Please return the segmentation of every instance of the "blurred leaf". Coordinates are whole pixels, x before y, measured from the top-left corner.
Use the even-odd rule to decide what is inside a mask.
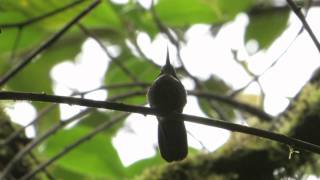
[[[114,7],[117,11],[119,13],[119,17],[123,23],[123,24],[128,32],[132,33],[137,31],[141,31],[146,32],[152,37],[154,37],[159,31],[159,30],[156,26],[151,15],[149,11],[141,7],[137,2],[132,1],[124,5],[114,5]]]
[[[16,46],[16,50],[29,49],[33,48],[42,42],[43,40],[48,34],[40,29],[36,27],[32,27],[30,26],[23,29],[21,29],[19,43],[17,47]],[[9,63],[9,58],[11,55],[14,45],[14,44],[17,40],[18,33],[18,29],[4,29],[6,28],[2,29],[2,33],[0,35],[0,42],[1,40],[0,47],[1,51],[0,58],[0,64],[2,67],[4,63]],[[36,36],[35,32],[37,32]]]
[[[144,170],[153,166],[157,166],[163,164],[165,164],[165,162],[162,158],[158,151],[157,150],[157,154],[155,156],[141,160],[138,161],[134,163],[126,168],[126,172],[128,177],[131,178],[138,175],[142,173],[143,171]]]
[[[150,63],[144,60],[141,60],[134,57],[130,57],[127,59],[119,59],[117,60],[122,61],[123,65],[134,75],[142,82],[151,82],[155,79],[159,72],[159,69]],[[105,84],[115,84],[120,83],[133,82],[133,80],[126,74],[114,63],[112,63],[108,68],[105,78]],[[139,87],[134,88],[130,88],[112,89],[108,91],[108,96],[111,97],[122,94],[127,93],[138,90],[143,90]],[[146,100],[145,96],[137,96],[137,97],[122,101],[124,102],[132,104],[142,104],[146,102]]]
[[[237,99],[241,102],[249,104],[257,107],[261,105],[261,97],[260,95],[252,94],[246,94],[240,93],[242,94],[237,95]]]
[[[98,177],[103,177],[109,179],[121,179],[124,175],[124,168],[120,160],[118,155],[111,142],[111,136],[107,137],[101,134],[97,134],[96,136],[86,142],[75,148],[67,154],[65,154],[62,158],[54,163],[70,171],[87,176]],[[49,158],[53,156],[57,153],[61,151],[64,147],[74,142],[78,139],[90,132],[91,128],[86,127],[78,125],[71,129],[65,129],[60,131],[48,139],[44,152]]]
[[[196,23],[219,23],[228,21],[233,19],[235,16],[237,14],[248,9],[254,1],[252,0],[243,0],[239,1],[229,0],[177,0],[173,1],[169,0],[160,0],[158,4],[156,4],[155,8],[157,13],[162,21],[166,24],[170,26],[183,26],[190,25]]]
[[[226,105],[217,101],[212,101],[209,103],[208,101],[203,98],[196,98],[198,99],[198,103],[202,111],[209,117],[217,118],[218,116],[217,112],[216,111],[210,104],[211,103],[213,103],[214,106],[219,108],[219,110],[223,112],[223,114],[227,116],[227,120],[233,120],[235,115],[233,109]],[[221,95],[225,95],[230,89],[230,87],[222,80],[214,76],[210,76],[210,78],[203,83],[204,87],[204,89],[206,92],[210,92]]]
[[[118,15],[113,9],[109,2],[110,1],[104,1],[97,7],[87,16],[81,21],[85,26],[92,29],[103,28],[113,29],[115,33],[123,32],[122,31],[122,25]]]
[[[87,180],[88,178],[88,177],[81,173],[77,173],[73,171],[71,171],[68,169],[61,167],[63,166],[55,165],[52,169],[54,170],[50,171],[53,176],[57,179],[64,179],[69,180],[73,179],[80,180]]]
[[[288,8],[281,8],[275,9],[274,7],[273,9],[261,10],[253,12],[249,14],[249,23],[247,27],[246,26],[245,39],[245,43],[248,43],[249,40],[255,40],[257,41],[259,45],[259,49],[267,49],[282,33],[286,28],[287,26],[288,21],[289,13],[290,12]]]
[[[26,1],[24,0],[16,1],[6,0],[2,0],[0,6],[2,10],[0,13],[8,17],[0,17],[0,24],[21,22],[22,21],[41,16],[48,13],[72,4],[78,1],[72,0],[64,0],[66,1],[56,0],[47,1],[31,0]],[[102,3],[86,16],[82,21],[82,23],[91,28],[95,28],[106,27],[114,29],[120,29],[121,24],[116,14],[108,2]],[[87,1],[83,0],[82,2],[76,4],[76,5],[64,10],[52,16],[47,17],[36,23],[31,26],[37,26],[43,30],[48,30],[53,31],[58,29],[56,28],[63,25],[73,17],[79,14],[80,11],[87,7],[94,1]]]

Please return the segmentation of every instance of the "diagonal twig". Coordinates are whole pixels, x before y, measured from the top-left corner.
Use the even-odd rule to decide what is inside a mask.
[[[121,114],[109,121],[107,121],[103,123],[89,133],[85,135],[73,143],[67,146],[62,150],[58,153],[48,160],[39,165],[33,170],[31,171],[27,174],[23,176],[20,180],[26,180],[30,179],[40,171],[48,166],[63,156],[68,153],[72,150],[76,148],[76,147],[89,140],[99,133],[110,128],[116,124],[122,121],[124,117],[125,117],[129,114],[127,113],[123,113]]]
[[[86,8],[83,10],[60,30],[52,36],[45,42],[43,44],[28,55],[22,58],[22,60],[15,66],[6,73],[0,78],[0,87],[2,86],[13,77],[27,65],[31,62],[33,58],[34,58],[38,55],[43,51],[48,48],[60,38],[68,30],[82,18],[86,15],[98,5],[101,1],[102,0],[96,0]]]
[[[179,41],[174,36],[170,31],[168,27],[164,24],[162,22],[157,14],[153,3],[155,2],[153,0],[152,2],[150,11],[152,16],[152,17],[156,24],[159,30],[166,35],[171,43],[176,47],[177,53],[177,58],[180,64],[181,64],[181,68],[186,75],[193,80],[193,81],[196,85],[197,88],[201,90],[205,89],[205,88],[198,78],[193,75],[189,72],[185,66],[181,56],[180,49],[181,49]],[[227,118],[226,113],[222,110],[220,106],[211,101],[207,101],[210,107],[216,111],[219,118],[226,120]]]
[[[296,3],[292,1],[294,0],[287,0],[287,2],[289,6],[292,10],[295,13],[302,23],[304,27],[308,33],[312,40],[319,52],[320,52],[320,44],[318,40],[312,30],[305,18],[299,7],[295,4]]]
[[[43,171],[43,172],[48,179],[49,180],[55,180],[55,177],[54,179],[53,175],[50,174],[46,168],[44,168],[40,170]],[[34,161],[37,166],[41,163],[40,162],[34,154],[30,152],[29,155],[33,161]]]

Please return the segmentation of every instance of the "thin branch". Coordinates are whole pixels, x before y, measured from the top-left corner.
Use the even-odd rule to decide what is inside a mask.
[[[150,10],[152,17],[156,24],[159,30],[165,34],[166,34],[171,43],[172,43],[177,47],[180,49],[180,45],[179,43],[171,33],[167,27],[163,24],[158,16],[154,7],[154,1],[152,0],[151,8]]]
[[[176,47],[177,53],[177,58],[180,64],[181,64],[181,68],[186,75],[193,80],[196,85],[196,87],[203,91],[204,87],[203,85],[198,78],[191,74],[186,68],[182,59],[180,51],[180,46],[179,39],[178,41],[170,31],[168,27],[167,27],[162,23],[155,10],[154,5],[152,0],[151,10],[151,14],[159,30],[166,35],[171,43]],[[218,117],[219,117],[224,120],[228,119],[227,118],[226,114],[221,108],[221,107],[210,101],[208,101],[209,106],[217,112]]]
[[[269,121],[273,119],[273,117],[265,112],[255,107],[248,104],[243,103],[238,101],[236,101],[230,98],[225,96],[221,96],[216,94],[198,91],[188,91],[188,94],[193,95],[199,97],[217,100],[237,108],[241,110],[245,111],[262,119],[265,120]]]
[[[43,102],[60,103],[84,106],[89,107],[100,108],[116,110],[123,111],[132,112],[133,109],[134,113],[136,111],[142,113],[149,114],[153,111],[152,110],[139,106],[128,106],[124,104],[120,103],[105,101],[99,101],[80,98],[65,96],[56,96],[44,94],[31,93],[17,92],[13,92],[4,91],[0,92],[0,99],[5,100],[21,100],[36,101]]]
[[[287,2],[289,6],[292,10],[295,13],[302,23],[304,27],[307,31],[309,35],[314,43],[319,52],[320,52],[320,44],[318,40],[312,30],[305,18],[299,7],[297,7],[297,5],[292,1],[294,0],[287,0]]]
[[[79,23],[78,22],[78,26],[82,32],[88,36],[94,39],[99,45],[106,54],[111,60],[113,62],[130,78],[135,82],[139,82],[139,80],[128,68],[123,65],[121,61],[120,61],[112,55],[102,42],[92,33],[83,25]]]
[[[194,136],[194,134],[187,130],[187,133],[196,141],[197,141],[202,148],[202,150],[205,150],[206,152],[210,152],[209,151],[202,141]]]
[[[0,80],[0,87],[2,86],[13,77],[27,65],[31,62],[33,58],[40,54],[43,51],[48,48],[60,38],[68,30],[82,18],[95,8],[101,1],[102,0],[95,0],[95,1],[82,11],[68,23],[60,30],[52,36],[44,43],[43,44],[28,55],[24,57],[21,61],[4,75],[3,76]]]
[[[120,103],[105,101],[98,101],[79,98],[68,97],[62,96],[53,96],[42,94],[27,93],[5,92],[0,92],[0,99],[7,100],[19,100],[38,101],[47,102],[62,103],[71,104],[90,107],[97,108],[103,108],[113,110],[128,112],[152,115],[161,116],[165,115],[153,108],[143,107],[144,106],[130,105]],[[259,129],[236,124],[232,123],[211,118],[207,118],[189,115],[185,114],[173,113],[172,115],[174,119],[183,119],[187,121],[217,127],[225,129],[232,131],[237,132],[253,135],[265,138],[286,144],[292,146],[310,151],[316,153],[320,154],[320,146],[293,138],[288,137],[284,135],[271,132]]]
[[[146,88],[150,86],[151,84],[152,83],[140,82],[135,82],[131,83],[126,83],[112,84],[99,87],[98,88],[87,91],[81,92],[79,93],[80,95],[90,93],[94,91],[106,89],[115,89],[122,88],[139,87]]]
[[[159,30],[166,35],[171,43],[176,47],[177,51],[178,60],[181,65],[182,70],[186,73],[188,77],[189,77],[198,85],[200,84],[198,79],[189,72],[186,68],[182,59],[180,52],[180,46],[179,42],[169,30],[169,28],[164,25],[161,21],[156,12],[154,7],[153,0],[152,2],[151,9],[150,9],[152,17],[156,24]]]
[[[23,32],[22,26],[21,28],[18,28],[18,31],[13,45],[12,49],[11,53],[12,51],[10,58],[12,60],[14,60],[16,53],[16,49],[17,51],[21,38],[21,36]]]
[[[174,114],[175,117],[184,119],[186,121],[192,122],[205,125],[212,126],[228,130],[235,132],[238,132],[268,139],[278,142],[286,144],[290,146],[294,146],[296,148],[307,150],[315,153],[320,154],[320,146],[304,141],[295,138],[291,138],[282,134],[280,134],[260,129],[241,125],[228,122],[220,120],[209,118],[200,117],[191,115],[183,114]]]
[[[15,27],[21,28],[28,25],[39,21],[54,15],[64,11],[73,7],[81,3],[86,2],[83,0],[77,0],[65,6],[52,11],[42,15],[29,19],[26,20],[21,22],[16,23],[0,24],[0,28],[17,28]]]
[[[282,51],[280,55],[278,55],[276,59],[261,73],[257,75],[251,74],[254,75],[253,77],[247,84],[240,88],[234,91],[228,96],[233,97],[235,96],[241,92],[254,82],[259,81],[260,78],[265,75],[265,73],[269,71],[270,69],[274,67],[279,63],[281,59],[287,52],[293,44],[297,39],[301,33],[302,32],[300,29],[299,31],[295,36],[294,38],[284,50],[285,51]],[[300,28],[303,29],[303,28],[304,27]]]
[[[30,179],[40,171],[48,166],[60,158],[68,153],[72,150],[76,148],[76,147],[89,140],[99,133],[110,128],[116,124],[122,121],[128,114],[129,113],[123,113],[121,114],[109,121],[103,123],[86,135],[85,135],[73,143],[67,146],[62,150],[54,156],[45,162],[44,162],[31,171],[20,179],[21,180],[25,180]]]
[[[51,180],[55,180],[55,178],[47,171],[48,170],[44,168],[42,169],[41,169],[47,178],[47,179]],[[31,152],[30,151],[29,155],[33,161],[34,161],[37,166],[41,163],[40,162],[35,155]]]

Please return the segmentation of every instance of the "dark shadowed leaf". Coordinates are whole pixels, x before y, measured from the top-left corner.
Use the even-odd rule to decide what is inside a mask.
[[[158,151],[157,154],[155,156],[148,158],[140,160],[127,167],[126,170],[127,176],[132,178],[133,177],[138,175],[146,169],[152,167],[150,166],[162,165],[160,164],[165,164],[165,161],[164,161]]]

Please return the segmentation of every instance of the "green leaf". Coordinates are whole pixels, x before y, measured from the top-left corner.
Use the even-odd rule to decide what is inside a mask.
[[[183,0],[174,0],[176,1],[168,0],[160,0],[158,4],[155,7],[157,13],[162,21],[166,24],[170,26],[184,26],[193,24],[198,23],[218,23],[225,22],[231,20],[240,12],[247,10],[252,4],[254,0],[243,0],[239,1],[229,0]]]
[[[55,165],[52,169],[54,170],[50,171],[53,176],[57,179],[68,179],[85,180],[89,178],[90,177],[83,175],[85,174],[80,174],[73,171],[71,171],[68,169],[61,167],[63,166]]]
[[[74,0],[67,0],[63,1],[59,0],[52,0],[49,2],[36,0],[20,1],[3,0],[0,5],[3,11],[3,15],[7,15],[7,18],[4,17],[0,18],[0,22],[1,24],[5,23],[20,22],[31,18],[38,17],[66,6],[75,2]],[[93,10],[93,11],[82,20],[85,25],[91,28],[109,27],[115,29],[120,29],[121,24],[116,14],[108,2],[98,4],[100,5]],[[94,1],[83,1],[71,7],[53,15],[54,16],[49,16],[42,20],[37,22],[37,26],[43,29],[51,31],[64,24],[72,18],[79,14],[80,11],[87,7]],[[15,16],[8,16],[12,14]]]
[[[104,1],[103,3],[99,3],[101,4],[97,7],[81,21],[87,28],[95,29],[102,28],[106,28],[114,30],[115,33],[119,33],[116,31],[122,32],[121,30],[122,26],[121,22],[118,16],[111,5],[110,5],[109,1]]]
[[[249,14],[249,21],[250,19],[248,26],[246,27],[245,38],[245,43],[248,43],[249,40],[254,40],[258,41],[259,49],[267,49],[282,33],[286,28],[287,26],[288,21],[289,13],[290,12],[288,8],[277,8],[279,9],[273,8],[275,9],[262,10],[256,11],[258,12],[253,12]]]
[[[75,148],[67,154],[65,154],[62,158],[55,162],[55,164],[70,171],[87,176],[98,177],[103,177],[109,179],[121,179],[125,174],[123,166],[116,151],[111,143],[112,137],[100,134],[97,134],[96,136],[86,142]],[[78,125],[71,129],[65,129],[60,131],[56,134],[49,138],[47,142],[45,147],[44,152],[49,158],[53,156],[57,153],[61,151],[64,147],[74,142],[78,139],[90,132],[91,128],[86,127]]]
[[[47,33],[43,31],[36,27],[30,27],[32,26],[20,30],[20,39],[17,41],[19,42],[17,46],[16,45],[16,49],[19,53],[19,50],[29,50],[33,48],[37,45],[42,41],[44,37],[48,35]],[[9,58],[14,47],[14,44],[17,40],[17,38],[19,31],[18,29],[4,29],[6,28],[2,29],[2,33],[0,35],[0,42],[1,40],[0,47],[1,51],[0,58],[0,63],[1,67],[4,63],[9,63]],[[37,32],[36,36],[35,32]]]
[[[132,1],[124,5],[113,5],[114,9],[118,12],[119,16],[120,19],[121,17],[121,21],[127,30],[127,31],[131,33],[135,31],[142,31],[147,33],[152,37],[154,37],[159,31],[159,30],[156,26],[152,17],[150,11],[144,9],[136,2]]]
[[[142,82],[152,82],[156,77],[159,73],[159,69],[150,63],[145,60],[141,60],[134,57],[130,57],[127,59],[119,59],[119,61],[122,61],[123,65],[134,75]],[[105,78],[105,84],[129,83],[134,81],[125,73],[114,63],[112,63],[108,68]],[[131,88],[111,89],[108,92],[108,96],[111,97],[122,94],[127,93],[129,93],[133,91],[141,90],[141,87],[137,87],[135,88],[129,87]],[[132,104],[141,104],[146,103],[146,100],[145,96],[136,96],[135,98],[131,98],[127,100],[124,100],[124,102]]]
[[[226,116],[227,120],[233,120],[235,115],[233,109],[225,104],[221,103],[217,101],[210,101],[210,102],[203,98],[198,98],[198,103],[202,111],[209,117],[218,118],[218,116],[217,111],[212,107],[216,107]],[[213,76],[210,77],[210,78],[203,83],[204,84],[204,88],[203,90],[207,92],[211,92],[216,94],[225,95],[230,89],[230,87],[222,80],[217,77]]]

